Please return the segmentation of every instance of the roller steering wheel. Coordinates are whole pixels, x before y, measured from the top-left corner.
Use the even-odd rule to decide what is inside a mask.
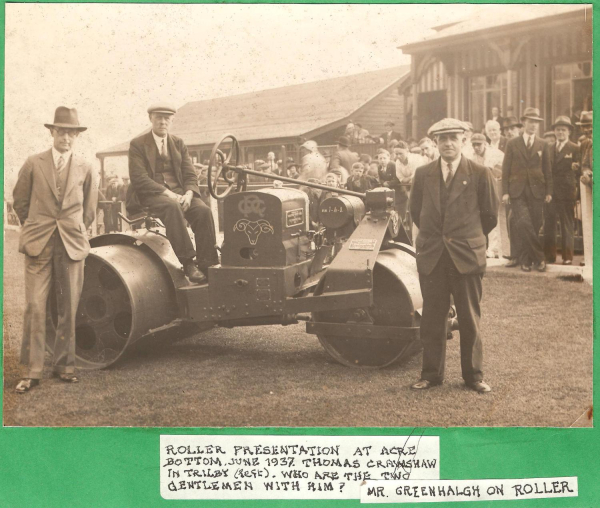
[[[242,182],[240,179],[240,172],[236,171],[238,167],[240,151],[239,144],[236,138],[232,134],[227,134],[220,139],[213,147],[209,161],[207,176],[208,191],[214,199],[223,199],[232,189],[237,182],[239,188]],[[227,155],[220,149],[221,145],[228,139],[230,139],[231,147]],[[222,192],[218,193],[218,183],[220,176],[228,186]],[[237,180],[232,179],[227,173],[233,170],[237,175]]]

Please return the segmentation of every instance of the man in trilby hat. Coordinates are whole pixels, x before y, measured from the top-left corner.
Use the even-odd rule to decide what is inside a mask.
[[[569,140],[573,127],[571,120],[568,116],[559,116],[552,126],[557,141],[549,146],[549,163],[552,171],[553,187],[552,201],[545,204],[544,215],[544,250],[547,262],[554,263],[557,255],[556,244],[557,215],[560,220],[561,234],[561,250],[562,264],[567,265],[572,265],[574,241],[574,209],[577,196],[577,192],[580,173],[579,169],[580,155],[579,146]]]
[[[153,214],[159,217],[165,226],[166,235],[190,282],[199,284],[207,282],[208,268],[218,263],[215,228],[211,210],[201,199],[196,174],[185,143],[179,138],[168,133],[177,109],[167,104],[159,103],[148,108],[148,114],[152,127],[150,131],[131,141],[129,151],[129,172],[131,184],[128,190],[127,207],[129,213],[134,212],[136,208],[145,207]],[[195,236],[195,249],[187,230],[186,221],[188,221]]]
[[[582,171],[581,181],[585,184],[591,186],[593,182],[593,145],[592,141],[593,125],[593,111],[586,111],[581,113],[580,120],[577,124],[585,135],[587,139],[581,143],[581,173]]]
[[[510,204],[517,230],[519,249],[519,259],[513,259],[506,266],[510,267],[520,265],[522,270],[528,272],[534,267],[539,271],[546,271],[546,263],[543,248],[539,238],[539,232],[543,222],[543,212],[544,202],[549,203],[552,198],[552,174],[549,162],[547,143],[536,134],[543,119],[537,108],[527,107],[521,119],[524,125],[523,134],[508,141],[503,164],[502,184],[503,192],[502,200],[505,205]]]
[[[27,366],[27,375],[17,383],[16,392],[24,393],[37,386],[42,378],[46,340],[53,342],[52,373],[62,381],[69,383],[79,382],[75,372],[75,329],[76,313],[83,285],[85,259],[90,249],[86,231],[95,219],[98,192],[97,179],[90,164],[72,151],[79,134],[87,129],[79,124],[77,110],[60,106],[56,109],[53,123],[45,124],[53,140],[51,149],[28,158],[19,173],[18,180],[13,192],[14,208],[22,225],[18,250],[25,254],[25,286],[26,300],[21,357],[21,362]],[[48,298],[52,289],[55,293],[57,314],[56,333],[54,337],[46,337],[46,315]]]
[[[480,393],[490,392],[491,388],[483,379],[483,357],[480,330],[480,305],[482,294],[482,280],[486,267],[486,236],[496,226],[499,203],[492,173],[489,169],[469,159],[462,154],[466,141],[467,124],[455,119],[444,119],[432,126],[428,134],[434,138],[440,153],[440,158],[416,169],[410,200],[411,216],[419,231],[415,244],[417,255],[416,259],[423,301],[420,335],[423,345],[423,363],[420,381],[412,385],[413,390],[425,390],[444,381],[448,315],[452,295],[456,306],[460,335],[461,365],[462,376],[468,388]]]

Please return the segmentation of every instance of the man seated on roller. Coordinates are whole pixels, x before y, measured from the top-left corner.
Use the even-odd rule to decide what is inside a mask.
[[[186,146],[181,139],[168,133],[177,109],[166,104],[156,104],[147,109],[152,127],[151,131],[138,137],[131,141],[128,156],[131,185],[128,190],[127,203],[128,213],[143,207],[161,220],[165,226],[167,236],[175,253],[182,264],[186,275],[191,282],[200,284],[207,281],[208,267],[218,263],[215,230],[211,209],[202,202],[193,165]],[[196,250],[185,227],[187,219],[195,235]]]

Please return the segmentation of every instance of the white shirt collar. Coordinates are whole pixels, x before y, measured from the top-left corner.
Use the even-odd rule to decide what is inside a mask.
[[[567,140],[566,140],[562,142],[557,140],[557,145],[556,143],[557,149],[558,153],[559,152],[563,149],[567,142]]]
[[[526,145],[527,146],[530,137],[531,138],[532,145],[535,139],[535,135],[530,135],[526,133],[523,133],[523,138]]]
[[[444,179],[444,180],[447,178],[448,174],[448,164],[444,159],[440,157]],[[461,153],[458,158],[453,161],[452,162],[452,169],[453,175],[454,175],[461,162],[462,157]]]
[[[63,158],[65,165],[67,164],[71,156],[72,152],[71,150],[70,150],[66,152],[62,153],[57,150],[56,150],[53,145],[52,150],[52,155],[55,167],[58,165],[58,161],[60,157],[64,157]]]
[[[162,153],[163,139],[165,143],[165,153],[168,154],[168,135],[163,138],[158,136],[153,132],[155,131],[151,131],[151,132],[157,146],[157,148],[160,155]]]

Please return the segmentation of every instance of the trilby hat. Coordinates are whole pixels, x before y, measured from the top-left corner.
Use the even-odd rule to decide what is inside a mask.
[[[54,122],[43,125],[49,129],[54,128],[62,128],[73,129],[81,132],[87,130],[87,127],[81,126],[79,123],[77,111],[75,108],[68,108],[60,105],[55,111]]]
[[[593,112],[591,111],[586,111],[581,113],[580,120],[580,121],[575,123],[578,125],[590,125],[594,122],[592,120],[593,116]]]
[[[572,130],[574,126],[573,126],[569,117],[567,116],[558,116],[555,121],[553,125],[550,127],[553,129],[558,126],[566,126],[570,129]]]
[[[540,116],[540,112],[538,108],[528,107],[527,107],[524,112],[521,118],[521,120],[528,119],[536,121],[543,122],[543,118],[541,117]]]

